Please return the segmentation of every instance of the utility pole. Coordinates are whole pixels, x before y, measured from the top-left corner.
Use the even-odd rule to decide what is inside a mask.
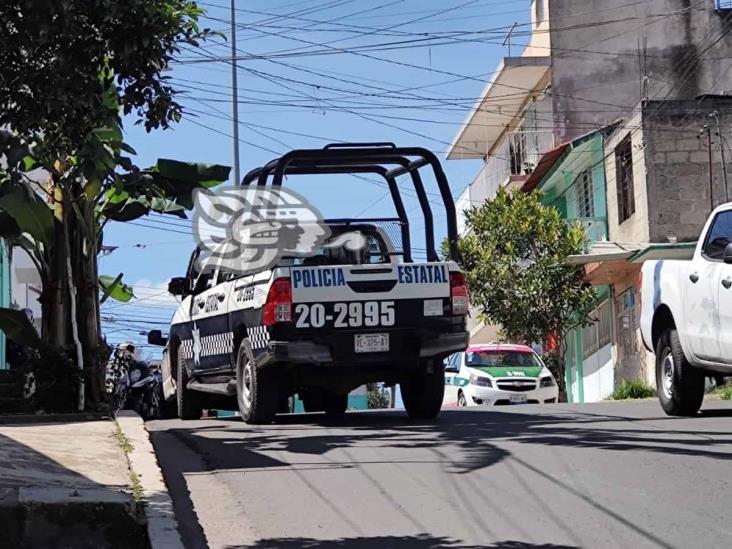
[[[707,136],[708,155],[709,169],[709,181],[710,203],[711,208],[710,212],[713,212],[715,208],[714,201],[714,183],[713,164],[712,149],[711,132],[711,128],[709,124],[705,124],[701,127],[699,138],[702,133],[706,132]]]
[[[236,30],[236,15],[235,0],[231,0],[231,58],[232,80],[232,109],[233,131],[233,185],[239,185],[240,181],[239,134],[238,111],[238,91],[237,72],[236,55],[237,51]]]
[[[721,132],[721,127],[719,113],[715,111],[708,116],[714,119],[717,131],[717,136],[719,137],[720,155],[721,159],[723,180],[725,196],[725,203],[729,202],[729,197],[726,162],[724,146],[725,148],[725,139]]]

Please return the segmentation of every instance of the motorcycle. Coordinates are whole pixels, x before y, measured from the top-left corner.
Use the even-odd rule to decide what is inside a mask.
[[[133,361],[125,376],[126,380],[121,382],[118,386],[125,394],[123,406],[134,410],[145,420],[157,419],[161,417],[162,395],[162,375],[159,368],[146,362]]]

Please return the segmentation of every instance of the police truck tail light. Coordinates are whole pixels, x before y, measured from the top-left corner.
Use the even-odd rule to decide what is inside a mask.
[[[466,315],[468,311],[468,293],[465,276],[462,272],[450,272],[450,279],[452,315]]]
[[[292,290],[289,278],[277,278],[273,283],[269,290],[263,312],[263,321],[266,326],[270,326],[278,322],[289,322],[292,318]]]

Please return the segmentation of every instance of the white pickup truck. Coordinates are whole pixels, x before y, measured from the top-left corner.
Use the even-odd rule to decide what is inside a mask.
[[[692,261],[664,260],[645,262],[642,271],[642,305],[641,326],[644,345],[656,355],[656,370],[657,392],[664,411],[670,415],[692,415],[698,412],[704,396],[705,376],[732,376],[732,202],[717,208],[708,219],[698,243]]]

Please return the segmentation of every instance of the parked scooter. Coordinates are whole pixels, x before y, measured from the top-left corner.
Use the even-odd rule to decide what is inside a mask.
[[[125,407],[136,411],[144,420],[157,419],[161,417],[162,377],[159,367],[146,362],[141,362],[135,361],[130,368],[127,375],[128,380],[127,393]]]
[[[135,359],[135,346],[130,343],[125,343],[118,346],[110,360],[107,370],[107,390],[110,395],[111,404],[114,410],[131,409],[137,412],[145,420],[156,419],[162,417],[162,411],[161,406],[163,402],[162,387],[162,375],[158,365]]]

